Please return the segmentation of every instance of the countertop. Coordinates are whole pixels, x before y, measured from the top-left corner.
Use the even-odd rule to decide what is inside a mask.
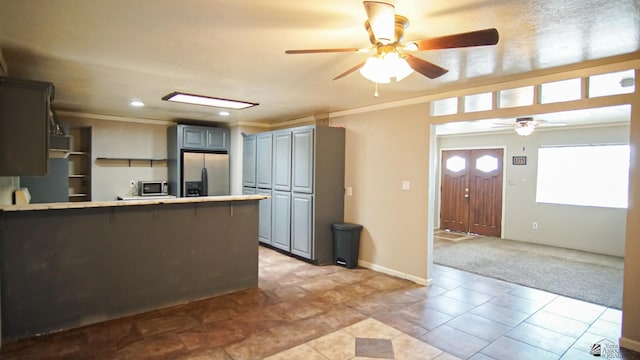
[[[269,196],[263,195],[231,195],[227,196],[219,196],[197,197],[178,198],[168,199],[167,198],[157,199],[126,200],[102,201],[79,202],[44,203],[21,205],[0,205],[0,211],[26,211],[43,210],[66,209],[94,208],[103,207],[137,206],[142,205],[167,204],[201,203],[212,202],[225,202],[255,200],[260,200],[269,198]]]

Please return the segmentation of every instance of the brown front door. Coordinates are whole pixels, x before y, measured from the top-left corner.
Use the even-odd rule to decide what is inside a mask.
[[[453,150],[443,151],[441,170],[442,175],[441,184],[440,228],[473,233],[490,236],[501,237],[501,231],[503,155],[503,149],[478,149],[476,150]]]

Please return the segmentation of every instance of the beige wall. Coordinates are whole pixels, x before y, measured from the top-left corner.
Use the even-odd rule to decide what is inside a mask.
[[[346,130],[346,163],[345,186],[352,188],[353,195],[345,197],[345,221],[363,225],[359,260],[363,265],[389,272],[424,283],[427,278],[427,222],[429,147],[429,125],[424,121],[428,108],[428,103],[331,119],[331,126],[344,126]],[[402,181],[410,181],[411,188],[408,192],[401,189]]]
[[[626,214],[626,209],[547,204],[536,203],[537,154],[539,146],[564,145],[628,143],[629,135],[629,125],[616,125],[605,127],[579,128],[558,128],[540,129],[525,139],[512,132],[495,134],[444,136],[438,138],[438,149],[484,148],[488,147],[505,148],[504,180],[503,238],[556,246],[624,257]],[[527,164],[523,166],[511,165],[511,157],[517,155],[527,156]],[[433,219],[437,227],[439,223],[439,202],[437,202]],[[440,172],[436,179],[436,189],[439,189]],[[537,230],[532,229],[532,222],[537,222],[539,226]],[[439,201],[439,193],[435,199]]]

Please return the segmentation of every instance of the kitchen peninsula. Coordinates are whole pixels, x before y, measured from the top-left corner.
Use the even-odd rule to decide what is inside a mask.
[[[0,206],[0,235],[2,339],[26,337],[85,325],[257,286],[258,277],[258,201],[268,197],[260,195],[239,195],[187,198],[123,201],[58,203]]]

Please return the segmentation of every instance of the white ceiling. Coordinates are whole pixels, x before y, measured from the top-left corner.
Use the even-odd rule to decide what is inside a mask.
[[[367,15],[360,0],[301,1],[297,0],[181,0],[132,1],[128,0],[89,1],[85,0],[0,0],[0,44],[11,76],[54,82],[56,88],[55,107],[59,110],[160,120],[190,119],[217,122],[277,122],[425,95],[480,82],[553,67],[640,51],[640,3],[636,0],[473,0],[421,1],[395,0],[396,13],[407,16],[410,21],[404,40],[412,40],[495,27],[501,33],[498,46],[421,52],[417,56],[449,69],[449,73],[434,81],[415,73],[400,82],[379,86],[380,97],[373,97],[374,85],[356,72],[340,80],[330,80],[366,58],[367,54],[347,53],[284,55],[287,49],[366,47],[370,44],[363,25]],[[257,107],[232,111],[229,117],[223,119],[215,108],[164,102],[160,99],[173,90],[260,103]],[[134,98],[146,102],[145,108],[133,108],[127,103]]]

